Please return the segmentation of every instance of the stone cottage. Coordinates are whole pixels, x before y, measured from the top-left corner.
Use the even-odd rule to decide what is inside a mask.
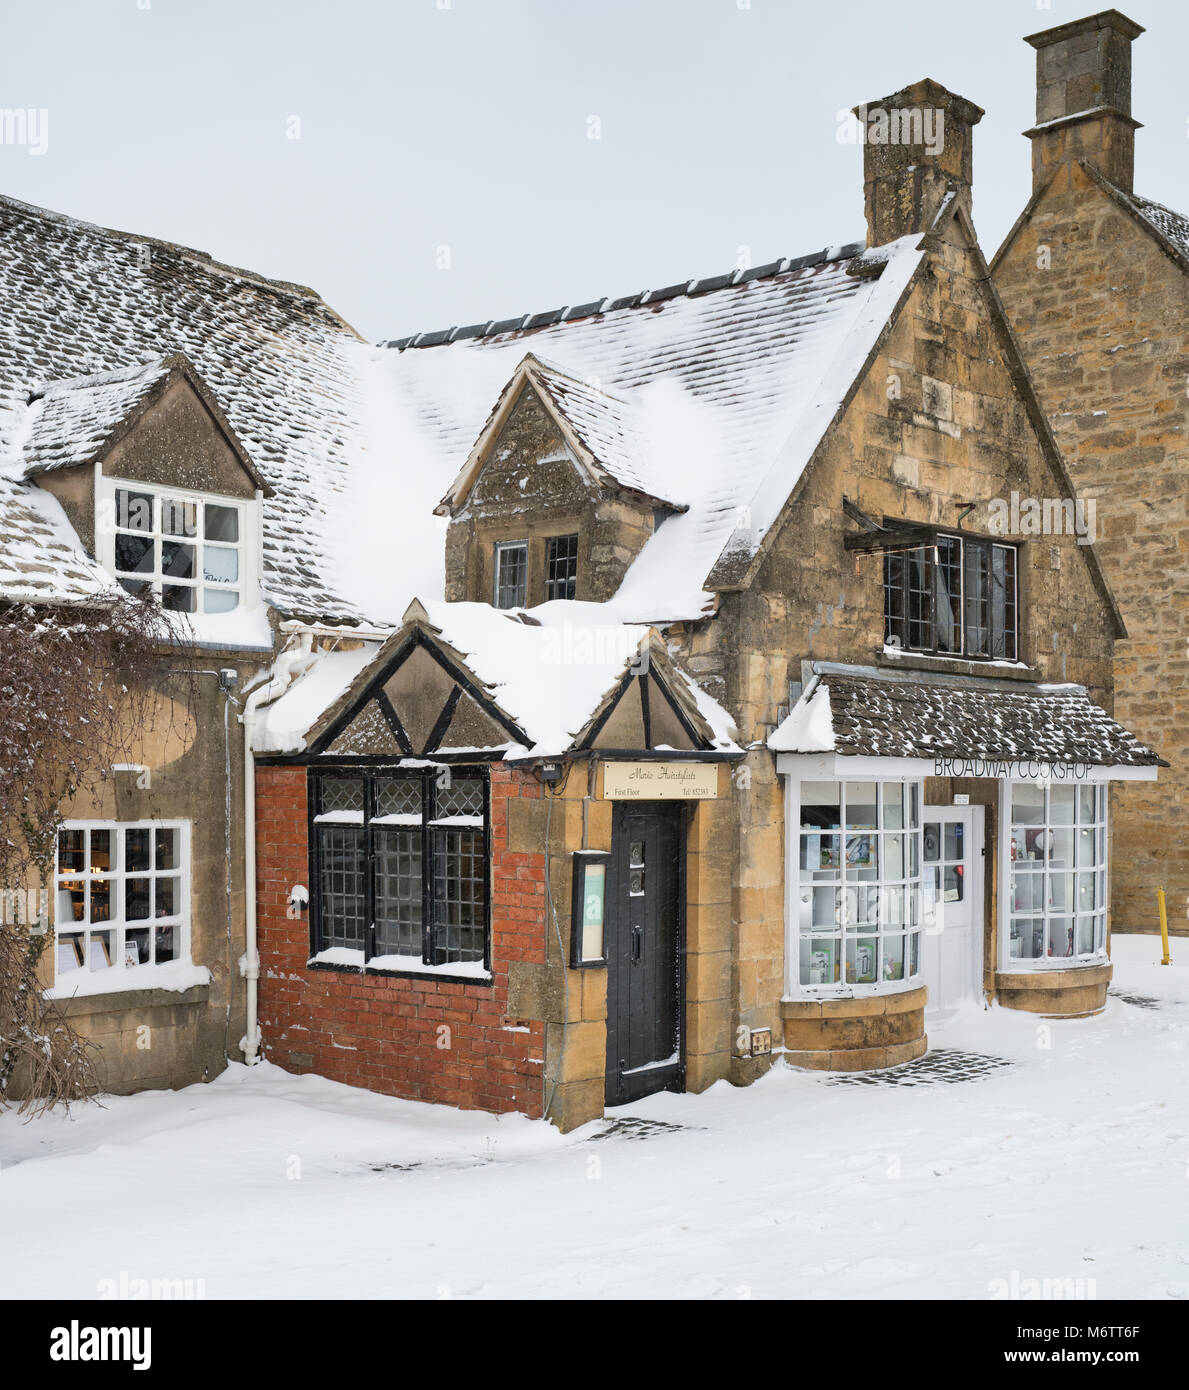
[[[1111,881],[1114,930],[1152,930],[1157,922],[1157,887],[1168,889],[1170,928],[1184,934],[1189,900],[1189,484],[1186,466],[1189,366],[1189,219],[1134,192],[1135,130],[1131,99],[1131,45],[1144,29],[1114,9],[1029,36],[1037,57],[1036,125],[1026,132],[1032,146],[1033,194],[992,262],[993,275],[1080,497],[1094,508],[1098,550],[1129,630],[1115,654],[1116,713],[1137,735],[1156,744],[1174,765],[1158,785],[1121,786],[1114,795],[1116,861]]]
[[[1154,778],[1159,758],[1111,718],[1114,642],[1126,632],[1093,546],[1072,535],[1024,541],[998,532],[999,505],[1013,494],[1075,496],[989,276],[970,219],[974,105],[928,80],[864,108],[867,241],[734,273],[391,341],[380,365],[401,472],[444,480],[437,512],[446,520],[442,600],[421,594],[382,647],[310,661],[262,715],[256,747],[261,792],[260,927],[265,1054],[282,1065],[405,1095],[544,1115],[568,1129],[649,1091],[752,1081],[781,1053],[795,1065],[851,1070],[898,1064],[925,1051],[929,1014],[984,1000],[1041,1013],[1077,1016],[1102,1009],[1107,983],[1108,782]],[[944,145],[924,145],[925,112]]]

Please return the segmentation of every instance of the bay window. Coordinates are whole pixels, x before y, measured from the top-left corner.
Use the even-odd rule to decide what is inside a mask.
[[[160,965],[188,959],[187,929],[189,884],[188,827],[183,823],[146,822],[128,823],[67,821],[59,830],[55,871],[55,960],[58,985],[76,980],[84,993],[88,976],[132,971],[142,965]]]
[[[320,771],[311,775],[311,875],[314,961],[381,970],[457,967],[474,974],[490,966],[488,918],[489,845],[487,823],[487,778],[485,768],[380,769]]]
[[[800,993],[851,992],[854,986],[870,987],[865,992],[902,988],[921,974],[921,782],[802,781],[800,787],[797,932],[795,979]]]
[[[1017,548],[966,536],[938,534],[933,543],[884,553],[885,643],[903,649],[979,659],[1017,660]]]
[[[1068,965],[1105,955],[1107,898],[1107,785],[1103,784],[1012,783],[1010,791],[1007,849],[1010,867],[1010,921],[1005,968],[1013,969]]]

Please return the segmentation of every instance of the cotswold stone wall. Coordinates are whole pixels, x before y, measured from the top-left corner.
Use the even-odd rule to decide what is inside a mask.
[[[1095,500],[1100,553],[1130,634],[1115,650],[1115,715],[1173,765],[1153,784],[1116,784],[1113,790],[1112,926],[1115,931],[1153,931],[1158,924],[1156,890],[1162,884],[1168,892],[1170,929],[1189,932],[1189,601],[1189,397],[1189,277],[1125,209],[1077,164],[1063,166],[997,261],[993,278],[1022,343],[1039,393],[1081,496]]]
[[[845,551],[844,536],[856,529],[843,512],[844,495],[873,516],[954,527],[968,502],[979,504],[963,525],[969,533],[987,532],[992,498],[1060,496],[1062,485],[1042,452],[1039,438],[1010,374],[970,246],[953,223],[834,430],[827,437],[798,486],[749,589],[726,596],[715,621],[691,626],[680,634],[680,659],[736,716],[743,745],[765,740],[790,702],[790,682],[800,682],[803,658],[926,671],[989,673],[985,663],[886,657],[883,650],[882,559]],[[735,949],[732,971],[732,1080],[750,1080],[769,1063],[742,1055],[746,1029],[770,1027],[779,1039],[784,989],[783,794],[772,756],[761,749],[731,774],[729,796],[734,841],[730,893]],[[1069,535],[1020,541],[1021,668],[993,668],[995,677],[1081,683],[1109,710],[1112,696],[1112,627],[1084,548]],[[988,913],[986,985],[994,990],[994,915]]]

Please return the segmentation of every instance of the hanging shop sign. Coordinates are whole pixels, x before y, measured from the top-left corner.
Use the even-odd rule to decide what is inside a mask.
[[[610,763],[604,764],[603,796],[607,800],[660,800],[679,799],[702,800],[716,799],[718,795],[718,764],[675,762]]]

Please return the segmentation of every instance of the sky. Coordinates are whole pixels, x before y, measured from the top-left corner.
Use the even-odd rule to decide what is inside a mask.
[[[0,109],[39,112],[38,144],[0,141],[0,193],[108,226],[173,240],[259,273],[312,286],[367,339],[383,339],[615,296],[806,252],[864,237],[860,147],[839,142],[840,112],[929,75],[987,110],[975,136],[974,215],[985,250],[994,251],[1031,192],[1027,129],[1034,117],[1035,55],[1022,36],[1095,12],[1093,3],[1064,0],[849,0],[845,6],[799,0],[35,0],[1,0]],[[1149,30],[1134,43],[1133,112],[1146,127],[1137,134],[1136,189],[1189,212],[1189,94],[1183,80],[1189,13],[1185,0],[1128,0],[1122,11]]]

